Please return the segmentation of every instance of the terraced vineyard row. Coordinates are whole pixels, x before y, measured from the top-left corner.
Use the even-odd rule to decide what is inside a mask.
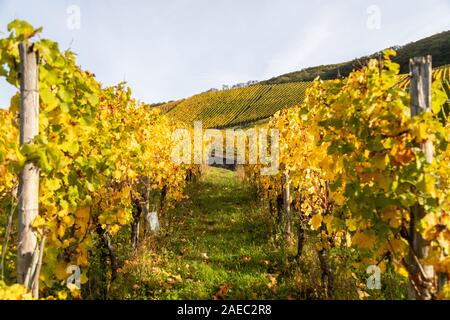
[[[220,91],[216,91],[199,94],[187,99],[171,102],[159,107],[163,112],[176,119],[189,123],[198,120],[203,121],[204,127],[215,128],[220,128],[233,126],[264,119],[269,117],[282,108],[291,106],[302,101],[306,90],[312,83],[306,82],[275,85],[258,85],[235,89]]]
[[[270,117],[282,108],[289,107],[302,102],[305,96],[306,89],[312,84],[309,82],[300,82],[298,83],[294,83],[275,85],[266,93],[262,99],[253,104],[246,110],[242,113],[238,115],[234,121],[229,125],[237,125]]]
[[[173,101],[163,104],[165,105],[158,106],[161,110],[163,113],[167,113],[177,106],[177,105],[183,101],[184,100],[176,100],[178,101]]]
[[[445,65],[447,66],[442,66],[434,70],[434,75],[436,78],[437,79],[441,79],[450,80],[450,65]]]
[[[303,101],[307,88],[311,86],[311,82],[297,82],[272,85],[258,85],[235,89],[202,93],[189,98],[171,102],[158,107],[167,115],[183,122],[192,124],[195,120],[202,121],[204,127],[213,128],[221,128],[244,125],[249,123],[268,118],[281,109],[299,104]],[[433,78],[441,81],[450,99],[450,66],[437,67],[433,72]],[[409,86],[410,75],[401,75],[399,81],[399,86],[404,87]]]
[[[433,72],[433,79],[441,81],[444,87],[448,87],[450,79],[450,65],[446,65],[434,69]],[[400,79],[399,84],[401,87],[405,87],[409,85],[410,77],[408,74],[400,75]]]
[[[434,76],[438,79],[441,80],[444,90],[445,90],[450,102],[450,65],[447,65],[436,69],[435,72]]]

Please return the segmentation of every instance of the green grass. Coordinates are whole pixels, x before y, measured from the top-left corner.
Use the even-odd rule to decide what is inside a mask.
[[[108,298],[123,299],[327,299],[356,299],[358,295],[351,276],[350,265],[344,258],[348,253],[335,252],[330,262],[336,272],[335,291],[332,297],[327,297],[321,282],[321,274],[315,249],[315,234],[308,235],[300,264],[295,261],[295,242],[285,250],[281,242],[281,234],[263,204],[255,200],[255,191],[238,179],[235,172],[209,167],[202,175],[201,179],[190,187],[189,199],[172,210],[163,219],[164,225],[162,234],[142,243],[140,250],[135,254],[131,254],[125,249],[118,249],[126,260],[122,261],[118,278],[109,289]],[[401,296],[404,288],[387,273],[385,291],[374,293],[373,298],[397,298]]]
[[[253,191],[239,180],[235,172],[216,168],[208,168],[199,181],[190,188],[189,199],[170,212],[165,218],[164,234],[149,240],[150,244],[142,247],[137,254],[128,258],[118,278],[110,289],[109,298],[129,299],[285,299],[292,294],[294,282],[281,280],[288,270],[283,251],[278,250],[273,241],[272,222],[255,201]]]
[[[194,188],[190,196],[189,207],[191,214],[186,218],[186,207],[182,207],[174,213],[171,229],[178,231],[166,239],[164,246],[178,256],[182,256],[182,264],[189,264],[189,272],[184,273],[186,280],[175,286],[172,290],[165,294],[160,298],[190,298],[211,299],[221,286],[229,284],[231,288],[225,298],[248,299],[273,295],[268,286],[270,269],[267,263],[270,259],[269,242],[270,236],[267,232],[267,225],[250,197],[251,193],[237,178],[234,172],[220,169],[210,169],[204,175],[198,185]]]

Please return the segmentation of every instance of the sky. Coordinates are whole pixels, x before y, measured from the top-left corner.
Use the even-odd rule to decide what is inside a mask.
[[[450,0],[444,0],[313,0],[119,0],[71,1],[61,0],[0,0],[0,32],[0,37],[7,35],[6,26],[12,20],[18,18],[44,28],[41,38],[50,38],[59,42],[61,49],[70,49],[78,54],[78,63],[81,67],[94,73],[99,81],[107,87],[125,80],[132,89],[135,98],[148,103],[153,103],[183,98],[213,88],[221,88],[223,84],[234,84],[251,80],[265,80],[274,76],[312,66],[346,61],[396,45],[403,45],[442,31],[450,30]],[[6,107],[15,90],[4,79],[0,79],[0,107]]]

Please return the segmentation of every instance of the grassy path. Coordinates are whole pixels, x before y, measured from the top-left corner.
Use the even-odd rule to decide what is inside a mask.
[[[252,190],[239,180],[235,173],[224,169],[210,168],[204,173],[199,181],[190,187],[189,199],[169,212],[163,221],[169,221],[162,234],[147,243],[152,246],[152,250],[144,246],[130,262],[124,264],[125,269],[111,290],[111,298],[140,299],[327,299],[358,299],[359,294],[353,280],[356,275],[352,273],[345,261],[345,253],[341,251],[328,252],[334,256],[330,263],[335,272],[333,297],[328,297],[321,281],[321,273],[315,248],[314,236],[307,238],[300,264],[294,261],[295,243],[285,251],[280,239],[280,233],[273,230],[274,224],[268,216],[267,211],[255,202]],[[371,298],[380,299],[404,296],[406,285],[396,277],[386,274],[383,279],[384,291],[371,291]]]
[[[280,240],[281,232],[274,232],[274,222],[268,217],[267,210],[255,201],[251,189],[238,179],[236,173],[222,169],[212,168],[205,171],[200,180],[190,187],[188,200],[168,212],[163,220],[168,222],[159,236],[150,239],[140,247],[139,251],[128,256],[118,277],[110,289],[109,298],[130,299],[327,299],[358,299],[359,294],[354,283],[355,274],[349,268],[349,264],[345,264],[345,252],[337,250],[328,252],[334,259],[329,262],[335,272],[333,297],[328,297],[321,281],[321,272],[315,247],[314,235],[307,236],[301,262],[297,263],[294,258],[296,251],[295,242],[286,251]],[[371,291],[371,298],[380,299],[405,296],[407,285],[397,277],[386,274],[383,278],[384,291]],[[360,274],[361,280],[366,275]]]
[[[165,269],[169,268],[178,274],[175,278],[179,280],[161,293],[160,298],[209,299],[217,298],[238,299],[275,298],[275,286],[279,261],[270,250],[270,235],[269,228],[260,210],[251,198],[251,193],[233,172],[221,169],[211,168],[205,173],[192,191],[188,202],[174,211],[168,237],[163,239],[162,244],[168,255]]]

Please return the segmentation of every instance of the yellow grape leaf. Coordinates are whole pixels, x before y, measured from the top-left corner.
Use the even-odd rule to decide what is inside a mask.
[[[47,189],[47,191],[52,192],[56,191],[57,190],[61,187],[61,183],[59,179],[47,179],[45,183],[45,185]]]
[[[406,164],[414,160],[415,156],[413,152],[412,153],[411,148],[406,147],[404,143],[398,145],[397,144],[392,147],[390,154],[395,162],[399,164]]]
[[[132,169],[128,169],[127,173],[128,177],[132,180],[134,180],[138,177],[137,173],[133,170]]]
[[[66,300],[67,298],[67,291],[62,290],[57,292],[57,296],[58,300]]]
[[[435,182],[435,177],[430,174],[425,174],[425,178],[424,176],[425,182],[425,192],[431,196],[434,197],[436,197]]]
[[[419,190],[426,194],[431,196],[432,197],[436,197],[435,179],[433,175],[429,174],[424,174],[422,179],[421,180],[417,185],[418,190]]]
[[[355,219],[350,219],[346,220],[346,225],[349,231],[354,232],[352,231],[356,231],[357,227],[357,223]]]
[[[375,241],[375,237],[371,235],[364,232],[358,231],[352,238],[352,244],[354,244],[360,248],[363,249],[372,249]]]
[[[80,283],[83,284],[87,283],[88,282],[88,278],[85,273],[82,273],[80,277]]]
[[[416,139],[416,141],[421,142],[428,139],[429,136],[427,132],[428,129],[426,124],[424,123],[419,123],[412,131],[413,134]]]
[[[331,197],[338,206],[342,206],[345,203],[346,199],[342,193],[340,192],[331,192]]]
[[[396,273],[404,277],[408,277],[408,272],[404,266],[399,264],[394,264],[394,268]]]
[[[68,283],[67,286],[70,291],[73,298],[77,299],[81,297],[81,293],[79,288],[73,283]]]
[[[88,207],[81,207],[76,210],[75,215],[78,218],[84,220],[88,220],[89,218],[90,212],[90,208]]]
[[[390,227],[395,228],[401,227],[400,226],[402,222],[402,218],[401,211],[397,208],[394,206],[390,206],[386,208],[381,212],[381,216],[382,220],[389,223]]]
[[[60,237],[58,238],[62,238],[64,236],[66,229],[63,224],[59,224],[58,228],[57,229],[57,235]]]
[[[67,226],[67,227],[71,227],[74,223],[75,219],[71,216],[69,215],[67,215],[63,217],[62,220]]]
[[[398,54],[397,53],[395,50],[391,49],[387,49],[385,50],[384,50],[383,54],[385,59],[391,59],[389,58],[394,57]]]
[[[39,228],[45,225],[46,223],[45,219],[40,216],[35,216],[37,217],[33,220],[32,225],[33,228]]]
[[[317,230],[321,225],[323,218],[321,214],[320,213],[313,216],[310,222],[311,225],[313,230]]]
[[[369,294],[365,291],[358,289],[357,290],[358,296],[360,300],[364,300],[365,298],[369,297]]]
[[[335,229],[335,225],[332,223],[338,218],[336,218],[331,215],[326,215],[322,220],[323,223],[325,224],[328,231],[328,232],[332,233],[336,231]]]
[[[394,254],[402,256],[407,252],[407,244],[403,241],[399,239],[393,239],[389,241],[390,247],[394,252]]]
[[[32,298],[32,294],[22,285],[18,284],[14,284],[10,286],[9,286],[2,281],[0,279],[0,300],[31,300]]]
[[[62,263],[59,263],[55,269],[55,274],[57,279],[59,280],[63,280],[67,279],[68,275],[66,271],[67,267],[65,263],[61,262]]]
[[[378,266],[380,269],[381,273],[385,273],[386,271],[386,263],[387,262],[383,261],[379,263]]]
[[[389,155],[387,154],[383,155],[373,157],[371,161],[373,168],[383,170],[386,168],[389,163]]]
[[[436,214],[436,212],[429,212],[421,219],[420,224],[423,229],[422,234],[425,240],[431,240],[436,237],[437,233],[437,229],[436,226],[441,223],[443,223],[443,220],[441,214]]]
[[[85,233],[88,227],[90,215],[90,208],[88,207],[81,207],[76,210],[74,215],[75,215],[76,232],[74,233],[78,236],[84,236]]]
[[[118,220],[119,224],[124,225],[128,223],[128,216],[126,212],[123,208],[120,208],[117,212],[117,222]]]
[[[112,235],[114,235],[120,230],[121,226],[116,224],[112,226],[109,229],[109,233]]]
[[[118,170],[116,170],[113,175],[114,179],[119,180],[121,179],[122,175],[122,171]]]
[[[378,172],[374,174],[374,179],[377,184],[386,192],[389,191],[390,184],[392,180],[389,176],[382,172]]]
[[[86,248],[82,247],[84,246],[79,246],[76,250],[76,252],[78,255],[76,259],[76,264],[79,266],[83,266],[88,265],[87,254],[88,254]]]

